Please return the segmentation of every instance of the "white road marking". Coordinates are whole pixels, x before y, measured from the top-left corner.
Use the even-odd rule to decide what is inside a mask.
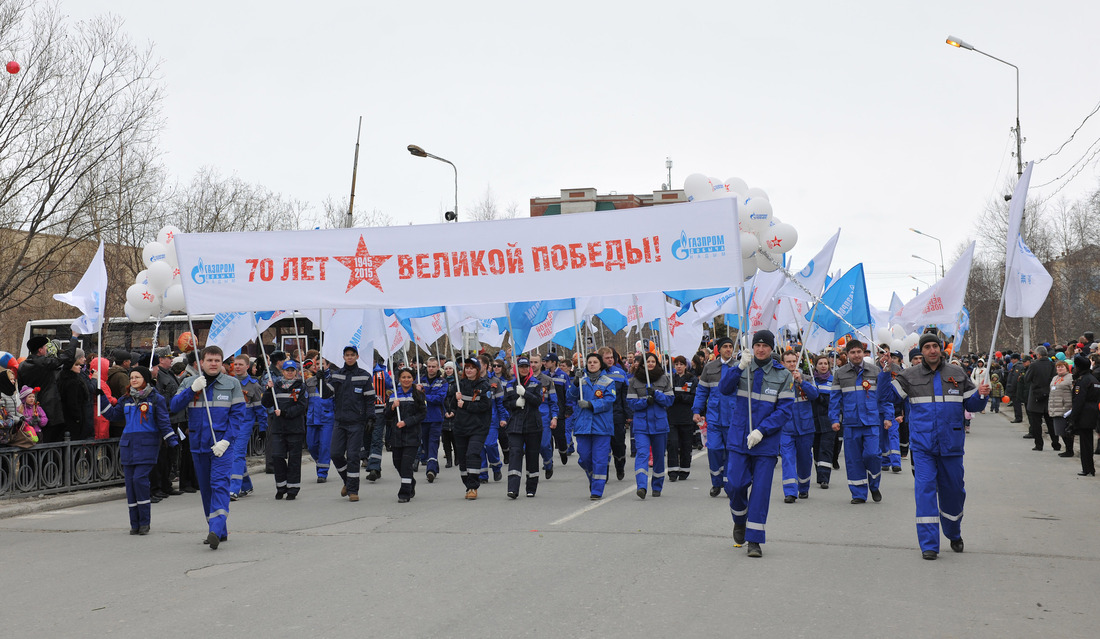
[[[572,513],[550,523],[551,526],[563,524],[597,508],[604,504],[616,499],[627,495],[636,493],[637,487],[629,487],[611,496],[592,503]],[[697,453],[692,456],[692,460],[694,461],[706,455],[706,449]]]

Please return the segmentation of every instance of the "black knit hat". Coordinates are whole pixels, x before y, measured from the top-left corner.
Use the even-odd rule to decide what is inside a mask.
[[[924,333],[919,339],[919,348],[922,349],[925,344],[930,343],[936,343],[942,350],[943,346],[943,343],[936,334],[932,333]]]
[[[27,342],[28,351],[33,354],[48,343],[48,338],[44,336],[39,335],[30,338]]]
[[[141,375],[145,382],[146,386],[152,384],[152,375],[150,369],[146,367],[140,365],[131,367],[130,372],[131,374],[136,372]]]
[[[775,346],[775,339],[774,334],[769,330],[763,329],[756,332],[753,337],[752,343],[753,347],[757,344],[763,344],[767,345],[774,350]]]

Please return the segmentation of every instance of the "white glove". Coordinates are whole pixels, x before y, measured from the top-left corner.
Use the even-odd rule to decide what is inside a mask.
[[[525,393],[526,393],[525,386],[521,384],[517,384],[516,387],[516,391],[517,395],[521,398],[524,397]]]
[[[524,408],[525,406],[525,400],[523,397],[519,397],[516,401],[516,407],[519,408]]]
[[[742,351],[740,360],[738,364],[738,368],[742,370],[746,370],[749,366],[753,358],[752,350],[746,349]]]
[[[200,393],[207,387],[207,383],[204,375],[199,375],[191,385],[191,389],[196,393]]]
[[[747,439],[747,447],[750,449],[761,442],[764,436],[758,429],[754,429],[748,434]]]
[[[222,439],[215,443],[211,448],[212,453],[217,457],[221,457],[230,446],[230,441]]]

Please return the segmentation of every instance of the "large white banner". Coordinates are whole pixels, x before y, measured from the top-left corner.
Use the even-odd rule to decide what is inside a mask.
[[[300,308],[402,308],[436,305],[495,303],[681,289],[687,281],[694,288],[722,287],[743,280],[735,202],[729,198],[703,202],[489,222],[353,229],[176,235],[176,250],[187,306],[191,314],[264,310],[276,306]]]

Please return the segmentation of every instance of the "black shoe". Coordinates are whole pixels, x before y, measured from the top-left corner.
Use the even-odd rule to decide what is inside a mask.
[[[137,535],[139,531],[139,529],[137,528],[133,528],[131,529],[130,530],[130,535]]]
[[[659,490],[653,490],[652,495],[652,496],[656,498],[661,496],[661,491]]]
[[[832,468],[835,470],[839,470],[840,466],[838,461],[836,461],[832,463]]]
[[[866,499],[858,498],[854,498],[849,502],[852,504],[862,504],[866,503]]]
[[[150,499],[151,503],[158,503],[163,500],[162,499],[162,498],[155,495],[151,495]]]
[[[327,477],[319,477],[321,476],[317,477],[316,483],[326,483],[327,479]]]
[[[143,526],[139,526],[138,531],[137,529],[137,534],[142,536],[146,535],[150,532],[150,528],[147,524]]]
[[[713,486],[710,490],[710,496],[713,497],[718,497],[721,491],[721,487],[719,486]]]
[[[950,540],[950,546],[953,551],[957,553],[962,553],[964,550],[964,541],[960,538],[956,539]]]
[[[408,503],[410,500],[410,498],[406,496],[399,496],[398,499],[398,503]]]
[[[873,501],[877,503],[882,500],[882,496],[880,491],[871,489],[873,490],[870,491]]]
[[[186,486],[182,488],[182,492],[187,493],[196,493],[198,489],[192,486]]]
[[[545,474],[545,479],[549,480],[550,479],[551,479],[554,473],[553,467],[549,467],[544,470]]]
[[[807,499],[809,495],[808,496],[808,492],[801,492],[797,495],[799,499]]]
[[[286,495],[287,491],[285,487],[278,487],[275,496],[275,500],[282,500]]]
[[[1034,436],[1030,434],[1024,434],[1022,437],[1022,439],[1030,439],[1034,440]]]
[[[527,492],[526,495],[527,498],[533,498],[535,497],[535,493],[533,492]]]
[[[498,482],[502,480],[502,472],[499,470],[493,470],[493,480],[494,482]]]
[[[436,473],[432,471],[427,471],[426,476],[428,483],[433,483],[435,478],[436,478]]]
[[[938,552],[931,550],[927,550],[922,552],[922,558],[926,560],[936,560],[938,557]]]
[[[1010,420],[1010,423],[1022,423],[1022,420]]]
[[[793,495],[788,495],[784,497],[784,503],[787,504],[795,503],[797,498]]]
[[[759,544],[756,542],[748,542],[747,547],[747,556],[751,558],[758,558],[762,557],[762,551]]]
[[[368,472],[367,477],[366,477],[368,481],[374,482],[379,479],[380,479],[381,475],[381,470],[372,470]]]
[[[739,546],[745,544],[745,538],[746,524],[736,524],[735,522],[733,530],[733,537],[735,544]]]
[[[669,481],[674,482],[678,481],[679,478],[677,473],[673,472],[674,473],[669,473],[668,477]]]
[[[169,494],[161,490],[158,490],[154,492],[153,491],[152,496],[157,498],[164,499],[168,498]]]
[[[900,466],[892,466],[891,468],[891,472],[894,473],[900,473],[902,469],[901,468]]]
[[[647,490],[644,488],[641,488],[637,489],[636,494],[639,498],[643,500],[645,499],[647,494]]]
[[[827,482],[821,482],[818,486],[822,489],[828,489],[829,487],[829,483]]]
[[[511,499],[515,499],[518,497],[518,493],[510,491],[506,495]]]
[[[445,468],[451,468],[453,467],[453,463],[449,460],[448,460],[445,465]]]
[[[183,493],[179,490],[175,489],[171,489],[167,491],[167,495],[172,496],[178,496],[182,494]]]
[[[616,471],[616,476],[619,481],[623,480],[625,476],[625,469],[621,469],[617,468]]]
[[[1032,448],[1033,451],[1042,451],[1043,449],[1043,447],[1039,445],[1037,445]]]
[[[566,464],[568,460],[568,456],[566,452],[560,452],[559,454],[561,462],[564,466]]]
[[[1061,444],[1057,443],[1052,443],[1052,450],[1056,451],[1060,451],[1062,447]]]
[[[298,490],[288,490],[287,494],[286,495],[286,500],[290,501],[291,500],[295,500],[298,494]]]
[[[417,461],[414,461],[412,472],[414,473],[418,472],[420,463],[418,459]]]
[[[210,546],[211,550],[216,550],[218,547],[221,540],[214,532],[210,532],[207,537],[204,543]]]
[[[1058,457],[1066,458],[1070,458],[1074,457],[1074,452],[1070,450],[1067,450],[1067,451],[1059,453]]]
[[[591,494],[590,496],[590,500],[593,501],[599,501],[602,499],[602,495]]]
[[[682,481],[686,481],[689,477],[689,472],[687,471],[681,471],[679,474],[679,479]]]
[[[1079,471],[1078,476],[1095,476],[1095,471],[1091,471],[1093,472],[1080,472]]]

